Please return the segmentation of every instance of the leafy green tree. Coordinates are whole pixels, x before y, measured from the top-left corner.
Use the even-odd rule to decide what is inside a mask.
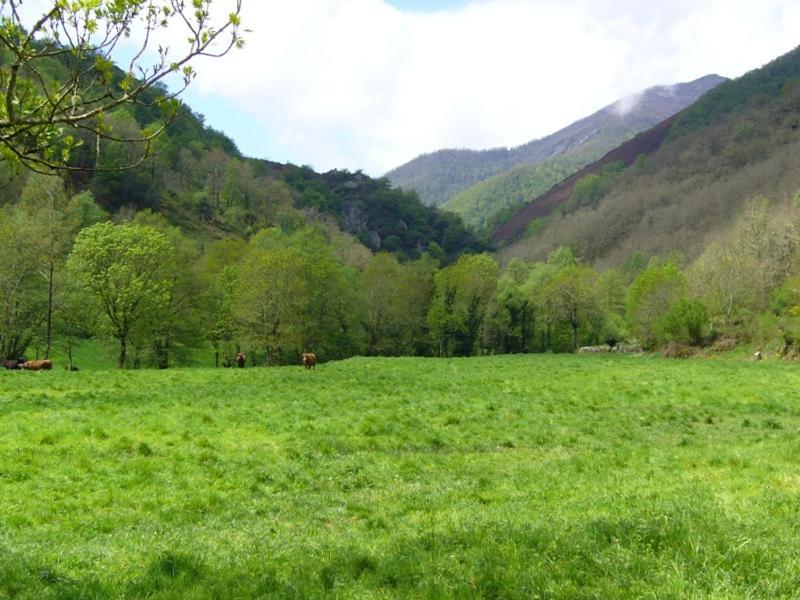
[[[284,223],[288,224],[290,218],[285,216],[281,218],[281,214],[294,213],[292,206],[293,202],[291,190],[285,182],[281,181],[274,181],[265,186],[263,193],[262,207],[259,212],[264,215],[266,225],[271,226],[278,226],[287,231],[295,229],[297,227],[285,226]]]
[[[708,313],[703,303],[695,299],[681,298],[675,302],[663,316],[658,320],[657,329],[661,334],[663,341],[670,341],[697,346],[701,344],[706,333],[709,323]]]
[[[120,344],[118,367],[125,368],[129,341],[138,333],[169,306],[174,274],[174,262],[171,245],[164,234],[151,227],[128,224],[118,225],[101,223],[82,230],[78,235],[68,261],[68,271],[81,287],[97,301],[111,334]]]
[[[534,320],[532,338],[530,349],[550,351],[553,347],[553,337],[555,324],[553,320],[554,314],[550,311],[545,310],[542,291],[547,282],[559,271],[559,267],[554,264],[537,262],[529,265],[525,280],[521,288],[526,297],[530,299],[534,315]],[[569,259],[563,263],[569,266],[575,264],[571,249],[568,253]],[[566,253],[561,256],[567,257]]]
[[[237,329],[237,320],[234,309],[237,304],[237,290],[239,278],[239,266],[248,251],[247,243],[239,239],[222,239],[211,245],[202,260],[202,269],[203,277],[207,282],[210,306],[209,310],[211,318],[207,335],[214,349],[215,366],[220,366],[220,354],[226,366],[232,366],[235,356]]]
[[[357,286],[351,272],[336,259],[333,249],[316,228],[308,227],[288,235],[276,229],[263,230],[252,238],[248,253],[240,268],[236,308],[237,316],[258,345],[265,347],[273,361],[295,360],[300,351],[312,350],[324,358],[336,358],[353,355],[358,349],[358,299],[355,293]]]
[[[66,353],[67,359],[66,368],[71,371],[76,369],[73,353],[75,348],[82,342],[90,338],[97,329],[98,312],[95,300],[91,296],[87,295],[79,283],[61,273],[58,279],[61,291],[56,300],[54,308],[54,321],[55,345],[59,347]]]
[[[398,292],[401,284],[401,266],[393,255],[386,253],[378,253],[361,273],[359,279],[359,285],[364,309],[364,327],[367,333],[367,348],[370,355],[390,355],[397,352],[400,344],[399,340],[403,316],[403,299]]]
[[[359,275],[359,286],[363,311],[363,324],[367,337],[367,352],[376,355],[427,354],[430,348],[426,343],[428,334],[427,316],[433,296],[435,261],[427,256],[410,263],[400,264],[394,256],[387,253],[376,254]]]
[[[306,291],[303,269],[303,256],[292,248],[273,248],[272,249],[250,252],[241,267],[237,295],[236,314],[258,345],[266,348],[270,361],[284,349],[302,350],[304,345],[302,317],[298,314]]]
[[[436,291],[428,319],[437,354],[441,356],[469,355],[477,351],[486,312],[496,289],[499,267],[495,260],[487,255],[463,255],[456,263],[439,271],[435,278]]]
[[[162,215],[143,210],[132,220],[135,225],[151,227],[164,234],[170,242],[173,268],[168,301],[163,311],[159,314],[153,327],[151,339],[146,339],[145,344],[149,348],[154,364],[160,368],[167,368],[174,357],[186,357],[191,349],[201,345],[209,326],[211,310],[211,297],[200,261],[201,251],[198,243],[184,235],[179,228],[170,225]]]
[[[223,269],[211,290],[215,295],[211,297],[216,300],[214,316],[214,320],[208,337],[212,344],[215,354],[215,366],[219,368],[221,352],[223,354],[225,366],[232,366],[235,356],[234,352],[236,347],[235,342],[237,330],[237,322],[234,309],[235,305],[234,301],[239,274],[237,266],[230,266]]]
[[[652,348],[658,341],[658,326],[659,320],[677,300],[685,296],[687,287],[685,278],[676,265],[669,263],[665,265],[655,264],[640,273],[634,280],[628,290],[626,301],[626,314],[633,333],[645,347]]]
[[[577,265],[578,261],[572,248],[568,246],[561,246],[549,254],[547,264],[552,266],[558,269],[562,269]]]
[[[69,223],[69,227],[73,232],[77,232],[84,228],[100,222],[108,220],[108,215],[96,202],[93,195],[88,191],[84,191],[73,196],[69,199],[65,214],[66,219]]]
[[[35,261],[39,273],[46,285],[47,293],[44,340],[44,358],[49,358],[52,346],[53,318],[56,291],[55,286],[57,272],[63,265],[75,232],[70,230],[70,224],[66,217],[67,200],[61,178],[33,173],[22,192],[20,208],[25,211],[33,229],[34,243],[33,254],[28,258]]]
[[[529,350],[534,331],[534,303],[531,297],[523,288],[522,282],[515,276],[514,267],[510,266],[499,279],[497,289],[487,313],[484,337],[486,347],[496,352],[509,353],[523,352]]]
[[[555,348],[566,349],[569,345],[568,341],[561,342],[562,335],[559,326],[560,321],[556,312],[546,305],[547,297],[544,293],[546,284],[562,270],[577,266],[578,262],[572,249],[567,246],[562,246],[551,252],[546,263],[538,262],[528,265],[526,269],[515,267],[519,277],[525,279],[521,283],[521,289],[530,302],[534,314],[534,318],[529,349],[550,351]]]
[[[579,327],[589,321],[592,316],[597,313],[597,304],[594,287],[597,275],[592,268],[584,266],[570,266],[560,271],[547,281],[541,290],[543,310],[550,315],[551,322],[568,324],[571,332],[571,346],[573,352],[577,350],[578,344],[578,333]]]
[[[398,293],[401,299],[402,313],[402,327],[400,332],[401,340],[400,353],[414,355],[430,355],[431,351],[428,316],[435,295],[435,275],[437,271],[438,263],[437,259],[426,254],[416,260],[402,265]]]
[[[15,358],[22,356],[34,337],[41,323],[46,297],[42,279],[39,275],[36,261],[32,260],[38,241],[34,224],[25,212],[18,210],[0,210],[0,292],[0,357]]]
[[[764,284],[758,261],[753,257],[743,252],[733,244],[719,243],[711,243],[688,271],[688,277],[692,294],[702,299],[708,307],[712,317],[719,325],[726,328],[746,319],[758,309],[759,286]]]
[[[702,300],[707,305],[712,321],[724,328],[731,328],[751,320],[754,315],[769,308],[771,290],[775,289],[791,274],[796,258],[798,246],[797,228],[793,218],[789,215],[783,218],[776,218],[770,214],[765,203],[759,202],[746,211],[727,235],[709,245],[689,270],[688,279],[692,295]]]
[[[161,126],[150,133],[136,138],[146,144],[161,132],[178,112],[177,93],[168,93],[162,83],[171,74],[181,75],[185,88],[196,75],[189,63],[198,56],[218,56],[242,44],[239,15],[242,0],[231,0],[222,12],[225,18],[215,18],[210,0],[198,0],[188,3],[165,0],[82,0],[74,1],[52,0],[44,3],[42,14],[35,16],[22,9],[23,0],[3,0],[0,4],[3,34],[0,38],[0,49],[8,58],[0,68],[0,152],[6,160],[13,160],[34,169],[71,168],[65,163],[77,143],[76,131],[85,131],[92,137],[125,140],[108,128],[103,117],[115,109],[127,105],[135,106],[161,120]],[[148,52],[148,47],[159,32],[168,28],[185,30],[184,43],[158,47],[158,52]],[[113,67],[122,38],[131,38],[132,33],[139,35],[140,49],[132,53],[124,70]],[[59,70],[59,77],[50,77],[52,70]]]
[[[601,193],[602,176],[597,174],[591,174],[582,178],[575,184],[573,192],[566,206],[568,211],[577,209],[583,206],[592,206],[598,203]]]
[[[772,296],[770,304],[770,310],[777,315],[790,315],[794,317],[800,316],[800,275],[793,275],[784,281],[772,291]]]
[[[622,274],[624,275],[627,282],[631,281],[640,273],[647,268],[647,261],[645,257],[642,253],[637,251],[631,254],[626,260],[622,267]]]
[[[625,277],[622,273],[614,269],[609,269],[600,274],[597,279],[595,292],[602,321],[599,335],[599,339],[610,346],[614,346],[628,337],[628,328],[625,319],[625,297],[627,289]]]
[[[623,161],[614,161],[603,166],[600,174],[589,174],[579,180],[574,186],[572,195],[562,208],[562,214],[576,210],[582,207],[588,206],[596,208],[598,204],[620,172],[624,171],[625,165]]]

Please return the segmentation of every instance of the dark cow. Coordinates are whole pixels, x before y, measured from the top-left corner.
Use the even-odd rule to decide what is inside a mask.
[[[246,357],[244,353],[240,352],[238,352],[238,353],[235,360],[239,368],[244,368],[246,363]]]
[[[43,359],[41,360],[31,360],[24,363],[21,366],[22,369],[33,371],[46,370],[51,370],[53,365],[52,360],[48,359]]]
[[[312,353],[302,353],[301,355],[302,365],[307,369],[315,369],[317,362],[317,358],[316,354]]]
[[[23,361],[18,360],[2,359],[0,362],[0,366],[8,370],[19,370],[21,365]]]

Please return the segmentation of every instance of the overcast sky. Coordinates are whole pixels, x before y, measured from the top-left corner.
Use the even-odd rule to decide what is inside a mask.
[[[244,0],[243,22],[250,30],[245,49],[198,64],[199,77],[184,99],[213,126],[228,133],[246,155],[313,166],[317,169],[346,168],[378,175],[423,153],[446,147],[484,148],[517,145],[554,131],[610,103],[649,86],[691,80],[711,72],[734,78],[800,45],[800,3],[796,0],[428,0]]]

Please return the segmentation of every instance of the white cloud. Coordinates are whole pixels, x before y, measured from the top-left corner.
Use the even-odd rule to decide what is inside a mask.
[[[556,130],[616,100],[653,85],[689,80],[713,72],[734,77],[775,57],[798,44],[795,26],[800,20],[800,3],[776,0],[676,0],[635,3],[624,0],[484,0],[446,11],[407,14],[380,0],[245,0],[243,22],[251,31],[244,50],[198,64],[197,93],[226,98],[254,128],[260,128],[275,154],[266,158],[312,164],[319,169],[343,167],[379,174],[422,153],[444,147],[484,148],[519,144]]]

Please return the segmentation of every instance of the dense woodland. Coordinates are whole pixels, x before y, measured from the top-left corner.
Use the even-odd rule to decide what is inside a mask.
[[[69,196],[59,177],[31,175],[24,184],[19,201],[0,210],[0,301],[3,307],[0,329],[0,355],[48,355],[56,345],[69,357],[74,346],[96,336],[118,345],[118,366],[163,367],[180,364],[191,350],[207,348],[209,364],[230,365],[240,349],[257,365],[296,363],[300,351],[316,351],[324,361],[360,354],[375,355],[461,356],[488,353],[574,351],[580,346],[606,344],[626,348],[665,349],[675,354],[692,353],[701,348],[729,349],[739,342],[752,343],[789,357],[800,350],[800,206],[791,206],[774,215],[767,202],[753,203],[728,233],[707,247],[698,259],[687,264],[680,255],[662,258],[633,254],[622,268],[599,271],[577,260],[571,249],[562,246],[542,262],[510,261],[504,269],[489,254],[464,254],[450,264],[429,252],[413,258],[386,252],[375,253],[328,221],[263,227],[248,238],[230,236],[211,241],[195,239],[152,210],[122,210],[111,216],[88,191]]]
[[[120,366],[164,366],[179,363],[188,351],[207,346],[214,349],[216,364],[228,364],[237,347],[246,348],[263,363],[292,362],[301,349],[314,349],[328,359],[378,349],[387,343],[374,331],[370,338],[360,306],[361,282],[370,280],[372,251],[390,252],[393,263],[412,279],[431,280],[436,266],[450,263],[466,250],[481,251],[484,247],[457,217],[422,205],[414,195],[391,189],[387,181],[341,171],[318,175],[311,168],[242,159],[226,137],[205,127],[187,110],[158,141],[146,163],[131,170],[94,170],[55,175],[9,170],[0,197],[2,321],[0,325],[0,356],[50,355],[53,344],[61,344],[69,354],[74,345],[94,335],[117,340]],[[109,166],[131,160],[137,150],[129,144],[83,144],[72,160]],[[139,124],[132,114],[120,110],[110,117],[119,129],[133,130]],[[404,342],[391,352],[419,352],[407,331]],[[410,311],[418,310],[426,302],[409,297]]]

